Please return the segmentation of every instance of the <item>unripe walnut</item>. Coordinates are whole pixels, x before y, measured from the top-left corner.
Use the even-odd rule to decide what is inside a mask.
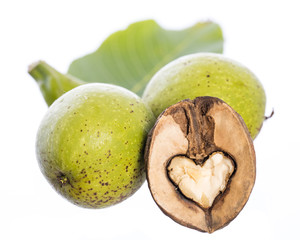
[[[200,96],[210,96],[220,98],[228,104],[241,115],[247,126],[253,140],[259,132],[265,117],[265,112],[266,96],[262,85],[256,76],[245,66],[220,54],[206,53],[197,53],[178,58],[171,62],[157,72],[149,82],[144,92],[143,97],[145,101],[151,108],[156,117],[166,108],[184,99],[194,99]]]
[[[151,111],[137,95],[121,87],[108,84],[94,83],[76,87],[60,97],[51,105],[42,121],[38,131],[36,145],[38,161],[43,174],[56,191],[73,203],[82,207],[93,208],[101,208],[113,205],[124,200],[130,196],[141,186],[145,179],[145,165],[143,155],[147,134],[155,120]]]

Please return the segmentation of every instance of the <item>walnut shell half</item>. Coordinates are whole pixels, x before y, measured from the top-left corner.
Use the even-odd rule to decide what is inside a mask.
[[[177,222],[183,225],[197,230],[211,233],[225,226],[235,218],[245,205],[250,195],[255,181],[256,171],[256,164],[255,153],[252,140],[243,119],[228,105],[220,99],[212,97],[198,97],[194,101],[184,100],[166,109],[159,117],[155,125],[149,134],[146,146],[145,156],[147,167],[147,175],[148,185],[154,200],[163,212]]]

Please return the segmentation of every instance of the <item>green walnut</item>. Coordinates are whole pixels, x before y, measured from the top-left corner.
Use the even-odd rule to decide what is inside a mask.
[[[266,96],[262,85],[256,76],[247,68],[241,64],[225,57],[223,55],[210,53],[198,53],[181,57],[168,64],[156,73],[150,81],[145,90],[143,96],[144,101],[149,105],[156,116],[160,114],[168,107],[184,99],[194,99],[200,96],[210,96],[220,98],[228,104],[241,115],[246,124],[252,138],[256,137],[260,130],[265,117]]]
[[[51,105],[42,121],[37,134],[36,149],[38,161],[43,174],[56,191],[73,203],[82,207],[91,208],[102,208],[118,203],[132,195],[142,184],[145,180],[145,165],[143,155],[143,151],[148,132],[151,128],[155,120],[151,109],[135,94],[121,87],[115,86],[109,84],[91,83],[74,88],[60,97]]]

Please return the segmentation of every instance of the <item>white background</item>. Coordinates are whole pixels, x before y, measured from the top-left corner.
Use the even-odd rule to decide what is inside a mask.
[[[173,239],[244,239],[300,239],[299,229],[300,199],[298,194],[300,182],[299,125],[299,71],[300,35],[299,30],[300,18],[298,1],[268,1],[264,0],[234,1],[230,0],[182,1],[168,0],[134,1],[130,0],[90,1],[67,1],[45,0],[7,1],[1,0],[0,5],[0,135],[0,239],[86,240],[115,239]],[[221,25],[225,37],[224,54],[246,65],[260,78],[267,95],[266,116],[274,109],[275,113],[274,117],[265,122],[263,129],[255,141],[257,157],[257,177],[255,186],[247,205],[234,221],[225,228],[210,235],[183,227],[174,222],[160,211],[152,199],[146,184],[132,197],[120,204],[106,209],[90,210],[77,207],[66,201],[53,190],[41,174],[35,156],[35,135],[40,122],[47,109],[37,84],[27,73],[27,66],[35,61],[42,59],[62,72],[66,72],[71,61],[96,49],[106,37],[115,31],[126,28],[130,23],[147,19],[154,19],[165,28],[178,29],[188,27],[201,20],[213,20]]]

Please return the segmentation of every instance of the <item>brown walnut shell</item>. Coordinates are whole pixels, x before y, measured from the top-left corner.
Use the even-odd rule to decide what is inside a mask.
[[[148,185],[151,192],[152,196],[156,203],[163,212],[181,225],[201,231],[211,233],[229,224],[239,213],[247,202],[255,182],[256,170],[256,162],[255,153],[252,140],[243,119],[228,105],[223,101],[217,98],[211,97],[199,97],[194,100],[184,100],[166,109],[159,117],[155,125],[148,136],[145,154]],[[196,165],[203,166],[208,158],[215,152],[220,152],[232,159],[234,166],[234,170],[227,182],[226,189],[220,192],[214,200],[211,206],[205,208],[183,194],[180,188],[171,180],[167,169],[172,159],[177,156],[182,156],[193,160]]]

